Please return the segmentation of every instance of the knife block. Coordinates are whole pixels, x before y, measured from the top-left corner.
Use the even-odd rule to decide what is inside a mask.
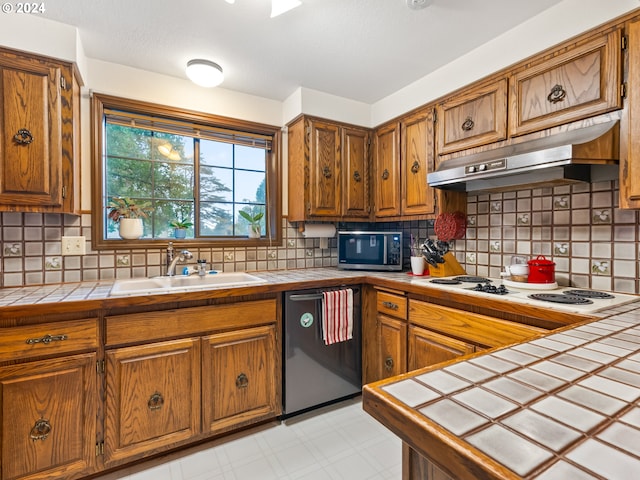
[[[461,266],[455,257],[451,252],[448,252],[443,255],[444,263],[438,264],[437,268],[432,265],[429,265],[429,272],[430,276],[437,277],[442,277],[458,275],[466,275],[466,272]]]

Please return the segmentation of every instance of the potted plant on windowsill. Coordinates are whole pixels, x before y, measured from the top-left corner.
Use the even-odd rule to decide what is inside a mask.
[[[252,214],[244,210],[240,210],[239,213],[243,218],[249,222],[248,235],[249,238],[261,238],[261,227],[260,220],[263,218],[264,214],[262,211],[255,214]]]
[[[174,220],[169,223],[170,226],[174,228],[174,237],[177,239],[182,239],[186,238],[186,232],[189,227],[193,226],[193,222],[186,218],[181,219],[183,220]]]
[[[138,202],[128,197],[112,197],[107,206],[109,210],[108,214],[108,218],[114,222],[119,224],[119,234],[122,239],[135,239],[140,238],[143,234],[143,228],[142,219],[147,218],[153,210],[149,202]]]

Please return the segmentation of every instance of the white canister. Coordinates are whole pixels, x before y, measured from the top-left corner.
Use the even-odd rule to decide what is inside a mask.
[[[423,275],[424,273],[425,265],[425,261],[423,257],[421,256],[411,256],[410,261],[411,259],[411,265],[412,273],[415,275]]]

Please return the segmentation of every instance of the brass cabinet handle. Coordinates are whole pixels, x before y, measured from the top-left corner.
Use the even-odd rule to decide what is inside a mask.
[[[33,136],[31,133],[28,129],[19,129],[17,133],[14,136],[14,141],[19,144],[23,145],[27,145],[33,142]]]
[[[323,171],[323,176],[328,179],[331,178],[332,174],[330,169],[328,166],[324,166]]]
[[[40,343],[47,345],[55,341],[63,341],[68,339],[67,335],[63,334],[57,335],[51,335],[47,334],[40,338],[31,338],[26,340],[26,343],[30,345]]]
[[[361,181],[361,176],[359,172],[360,171],[355,171],[353,175],[353,177],[354,181],[359,182]]]
[[[30,431],[30,436],[31,440],[35,441],[40,440],[44,440],[48,437],[51,432],[52,427],[48,420],[42,418],[37,420],[34,425]]]
[[[461,129],[465,131],[469,131],[473,129],[475,124],[471,117],[467,117],[465,121],[462,123],[461,128]]]
[[[389,173],[388,169],[385,168],[383,172],[382,173],[381,177],[383,180],[387,180],[388,179],[390,174]]]
[[[382,303],[384,307],[395,310],[398,310],[399,308],[400,307],[396,304],[391,302],[385,301],[382,302]]]
[[[394,363],[393,358],[390,356],[388,356],[385,360],[384,365],[385,363],[385,368],[387,371],[391,371],[393,369]]]
[[[558,84],[556,84],[551,90],[547,98],[548,101],[553,104],[557,103],[563,100],[566,96],[566,92],[562,86]]]
[[[158,410],[162,407],[164,403],[164,399],[162,395],[158,392],[155,392],[155,393],[151,395],[148,401],[148,406],[149,410]]]
[[[244,388],[248,387],[248,377],[243,373],[241,373],[237,376],[236,381],[236,387],[239,388]]]
[[[414,174],[418,173],[419,169],[420,169],[420,165],[418,161],[414,161],[414,162],[411,167],[411,172]]]

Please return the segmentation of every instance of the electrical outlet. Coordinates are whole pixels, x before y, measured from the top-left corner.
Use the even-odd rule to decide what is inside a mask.
[[[62,255],[86,255],[86,240],[85,236],[62,236]]]

